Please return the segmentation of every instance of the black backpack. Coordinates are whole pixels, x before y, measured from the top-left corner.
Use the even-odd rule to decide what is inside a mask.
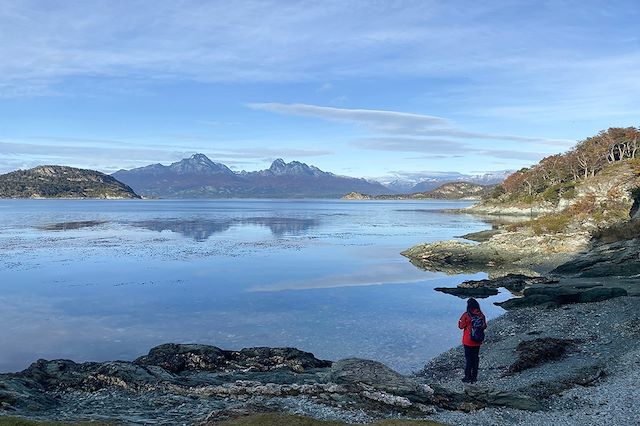
[[[485,339],[485,335],[484,331],[485,321],[481,315],[471,315],[469,312],[468,314],[471,320],[471,325],[470,336],[471,340],[478,343],[482,343]]]

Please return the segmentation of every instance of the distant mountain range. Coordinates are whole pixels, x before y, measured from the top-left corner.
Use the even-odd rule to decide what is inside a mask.
[[[0,175],[0,198],[86,198],[123,199],[140,198],[131,188],[120,182],[113,177],[96,171],[63,166],[47,165],[25,170],[20,170]]]
[[[478,175],[465,175],[458,173],[436,174],[432,176],[418,176],[419,180],[397,180],[384,184],[377,181],[337,175],[297,161],[287,163],[281,159],[275,160],[268,169],[252,172],[243,171],[235,172],[222,163],[212,162],[204,153],[195,155],[169,165],[154,164],[129,170],[120,170],[109,176],[97,171],[61,166],[40,166],[27,170],[22,170],[0,175],[0,198],[139,198],[139,194],[146,197],[167,198],[340,198],[350,193],[365,194],[369,196],[387,195],[390,199],[396,196],[402,198],[409,194],[414,198],[434,198],[432,194],[425,196],[421,195],[453,181],[489,185],[501,182],[509,172]],[[468,192],[469,188],[456,187],[456,191]]]
[[[488,195],[495,185],[480,185],[468,182],[450,182],[441,185],[437,188],[430,191],[404,194],[384,195],[373,195],[354,192],[345,195],[342,199],[353,200],[410,200],[431,199],[464,200],[479,200],[484,196]]]
[[[394,192],[403,194],[423,192],[427,192],[435,189],[446,183],[455,182],[467,182],[484,186],[495,185],[500,183],[514,171],[507,170],[501,171],[473,174],[464,174],[456,172],[425,174],[408,178],[400,178],[393,180],[380,180],[383,184]]]
[[[205,154],[197,154],[169,165],[153,164],[148,166],[115,172],[112,176],[128,185],[141,195],[165,198],[338,198],[350,192],[356,191],[375,195],[388,193],[389,189],[378,182],[362,179],[336,175],[297,161],[287,163],[280,159],[275,160],[268,169],[252,172],[234,172],[224,164],[213,162]]]

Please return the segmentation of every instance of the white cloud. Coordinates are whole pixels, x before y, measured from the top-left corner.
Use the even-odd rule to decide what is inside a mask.
[[[449,121],[440,117],[402,112],[367,109],[351,109],[301,104],[261,103],[253,103],[248,105],[250,108],[286,114],[315,117],[339,122],[359,124],[369,129],[386,133],[413,133],[427,132],[431,129],[449,125]]]
[[[262,103],[252,103],[247,106],[254,109],[285,114],[314,117],[332,121],[355,124],[374,132],[389,135],[410,136],[404,139],[381,137],[375,137],[377,146],[393,150],[393,147],[401,145],[406,147],[408,143],[421,144],[434,143],[440,141],[461,146],[458,142],[440,139],[423,139],[422,136],[442,136],[450,138],[473,140],[496,140],[520,142],[535,144],[552,145],[556,147],[569,147],[576,142],[569,140],[527,136],[466,131],[457,127],[448,119],[436,116],[403,112],[381,110],[340,108],[302,104]],[[371,141],[357,141],[356,146],[365,147]],[[421,139],[411,139],[417,137]]]

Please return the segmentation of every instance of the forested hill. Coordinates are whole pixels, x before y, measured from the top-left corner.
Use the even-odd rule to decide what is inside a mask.
[[[579,222],[597,227],[626,218],[636,213],[640,196],[640,129],[633,127],[625,128],[610,128],[580,142],[568,152],[547,157],[532,167],[522,169],[512,174],[493,190],[476,208],[482,210],[506,211],[519,208],[523,209],[532,208],[544,213],[555,213],[553,227],[561,231],[567,224]]]
[[[503,203],[514,202],[530,203],[539,202],[551,202],[556,203],[561,199],[570,199],[576,196],[576,186],[618,164],[626,162],[638,169],[640,165],[636,160],[639,155],[640,141],[640,129],[633,127],[625,128],[610,128],[580,142],[572,149],[566,153],[553,155],[545,158],[535,165],[529,168],[524,168],[512,174],[493,190],[484,200]]]
[[[89,198],[112,199],[125,199],[140,198],[131,188],[112,177],[97,171],[61,166],[48,165],[40,166],[31,169],[14,171],[0,176],[0,198]]]

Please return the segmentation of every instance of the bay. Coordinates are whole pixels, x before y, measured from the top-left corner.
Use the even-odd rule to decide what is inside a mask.
[[[77,361],[130,360],[145,353],[154,345],[168,342],[212,344],[229,350],[255,346],[293,346],[326,359],[357,357],[379,360],[404,373],[418,370],[426,361],[460,342],[457,320],[465,307],[464,300],[433,291],[434,286],[454,286],[462,280],[485,278],[485,274],[451,276],[419,270],[398,253],[417,243],[441,240],[490,227],[473,216],[447,213],[442,210],[465,207],[471,203],[456,201],[223,200],[0,200],[0,372],[21,370],[37,359],[67,358]],[[503,293],[480,302],[489,319],[503,312],[491,303],[508,297]]]

